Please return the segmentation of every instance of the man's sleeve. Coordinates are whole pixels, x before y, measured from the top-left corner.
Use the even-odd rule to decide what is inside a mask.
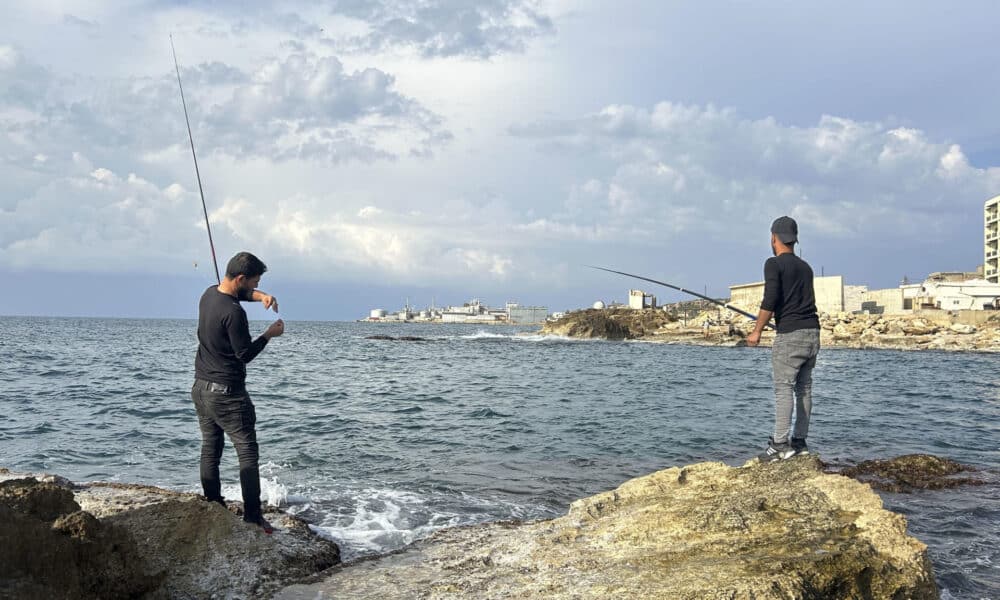
[[[781,287],[777,261],[772,257],[765,262],[764,269],[764,293],[760,308],[769,311],[774,311],[780,296]]]
[[[234,311],[227,320],[227,329],[234,355],[245,364],[251,362],[264,348],[269,341],[262,336],[252,341],[249,331],[249,327],[245,312],[241,311]]]

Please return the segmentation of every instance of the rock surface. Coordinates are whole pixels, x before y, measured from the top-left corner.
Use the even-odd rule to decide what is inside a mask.
[[[6,525],[0,533],[0,598],[202,598],[211,597],[265,598],[282,586],[339,563],[339,548],[332,542],[317,537],[302,520],[274,510],[266,515],[278,529],[269,536],[218,504],[205,502],[199,496],[139,485],[96,483],[75,485],[62,478],[50,476],[23,476],[0,470],[0,517]]]
[[[527,523],[500,523],[443,530],[399,553],[337,567],[316,584],[290,586],[275,597],[284,599],[345,598],[576,598],[767,599],[890,598],[929,599],[938,597],[925,545],[906,535],[906,519],[883,509],[880,498],[866,485],[842,476],[821,473],[819,459],[810,456],[764,465],[752,461],[740,469],[713,462],[668,469],[626,482],[617,489],[572,503],[567,515],[552,520]]]
[[[978,326],[959,322],[956,314],[944,311],[894,315],[873,315],[846,313],[820,314],[821,346],[863,349],[940,350],[990,352],[1000,352],[1000,314],[982,315],[989,318]],[[665,343],[725,346],[745,345],[744,339],[753,327],[751,320],[724,310],[706,311],[691,319],[679,320],[660,310],[603,309],[589,309],[570,312],[557,321],[545,323],[539,333],[546,335],[617,340],[635,339]],[[774,333],[767,329],[762,336],[761,346],[770,346]],[[707,331],[704,326],[705,321],[710,324]]]

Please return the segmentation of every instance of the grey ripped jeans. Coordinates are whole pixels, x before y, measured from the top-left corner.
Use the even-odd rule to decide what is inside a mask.
[[[772,348],[773,381],[775,394],[775,426],[773,438],[774,443],[787,443],[792,423],[793,406],[795,410],[795,420],[792,438],[805,439],[808,433],[812,403],[812,373],[820,346],[820,329],[803,329],[776,335]]]

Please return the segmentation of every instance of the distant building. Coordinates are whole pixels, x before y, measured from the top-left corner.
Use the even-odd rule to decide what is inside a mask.
[[[522,306],[516,303],[506,303],[507,322],[511,324],[537,324],[545,322],[548,316],[548,311],[547,307],[541,306]]]
[[[830,313],[841,312],[845,310],[845,289],[842,276],[814,277],[814,292],[816,300],[816,305],[818,313]],[[764,281],[730,286],[730,304],[752,311],[758,309],[763,298]]]
[[[648,294],[640,290],[630,289],[629,292],[629,307],[633,309],[640,310],[647,308],[656,309],[656,298],[653,294]],[[647,299],[650,302],[647,304]]]
[[[979,279],[957,281],[928,279],[919,287],[919,291],[913,300],[914,308],[952,310],[980,310],[996,308],[998,298],[1000,298],[1000,283]]]
[[[986,201],[984,208],[984,220],[985,224],[984,237],[985,242],[983,274],[986,281],[997,284],[1000,276],[1000,255],[998,255],[1000,238],[1000,194]]]

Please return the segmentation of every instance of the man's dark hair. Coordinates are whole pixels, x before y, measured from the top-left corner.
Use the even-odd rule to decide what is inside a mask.
[[[227,265],[226,272],[226,278],[233,279],[239,275],[243,275],[249,279],[263,274],[267,271],[267,267],[262,261],[252,254],[248,252],[240,252],[233,257]]]

